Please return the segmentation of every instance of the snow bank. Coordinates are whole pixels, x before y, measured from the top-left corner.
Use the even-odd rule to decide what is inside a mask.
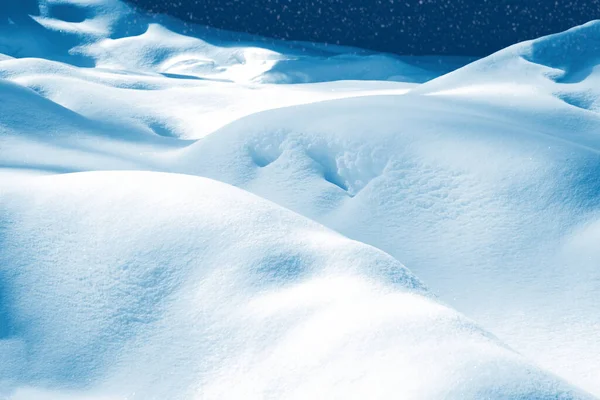
[[[453,73],[448,74],[420,87],[418,92],[441,95],[466,94],[473,95],[479,93],[478,99],[484,97],[500,99],[513,103],[533,103],[529,100],[535,95],[537,103],[552,102],[561,102],[569,106],[578,108],[585,111],[598,111],[600,94],[598,87],[599,76],[598,69],[600,46],[600,21],[592,21],[587,24],[573,28],[568,31],[517,44],[476,62]]]
[[[123,127],[119,131],[142,130],[155,135],[188,139],[198,139],[239,118],[269,109],[324,100],[381,93],[398,94],[410,90],[416,83],[433,78],[468,61],[461,58],[398,57],[390,55],[366,54],[358,49],[302,43],[281,43],[241,34],[235,34],[185,24],[167,17],[140,15],[120,0],[94,0],[76,1],[50,0],[42,2],[21,2],[1,10],[0,23],[0,77],[31,88],[64,107],[97,121],[112,121]],[[305,85],[292,86],[268,85],[263,83],[313,83],[326,82],[326,87]],[[330,81],[375,79],[380,82],[336,82]]]
[[[49,0],[20,2],[0,9],[0,77],[31,88],[66,108],[98,121],[112,121],[125,126],[120,131],[143,130],[161,136],[198,139],[239,118],[269,109],[330,99],[381,93],[403,93],[414,87],[416,83],[436,77],[469,61],[465,58],[398,57],[390,55],[370,54],[358,49],[307,43],[275,42],[261,38],[184,24],[165,16],[149,16],[137,13],[120,0]],[[327,87],[316,86],[280,87],[263,83],[313,83],[326,82]],[[336,83],[330,81],[366,79],[386,82]]]
[[[391,55],[370,55],[362,50],[338,46],[326,46],[307,43],[279,42],[242,34],[237,34],[186,24],[165,16],[150,16],[137,13],[121,0],[48,0],[44,1],[30,0],[3,7],[0,13],[0,53],[15,57],[35,57],[65,62],[76,66],[105,68],[150,74],[164,74],[170,76],[222,80],[242,82],[299,83],[363,79],[420,82],[440,75],[439,69],[420,61],[424,57],[402,58]],[[465,64],[470,59],[453,57],[451,63]]]
[[[147,135],[187,139],[198,139],[209,134],[235,120],[254,113],[284,106],[309,103],[330,99],[381,94],[399,94],[409,91],[415,85],[396,82],[335,82],[320,84],[286,86],[280,85],[240,85],[224,82],[172,78],[172,77],[117,73],[109,70],[79,69],[49,61],[33,59],[16,59],[0,62],[0,77],[30,88],[57,103],[100,124],[106,124],[107,120],[117,125],[112,129],[125,137],[131,131],[145,131]]]
[[[0,357],[0,396],[17,399],[46,398],[366,398],[527,398],[578,398],[585,396],[531,364],[535,363],[595,394],[600,393],[598,326],[597,222],[599,213],[600,121],[596,111],[596,23],[516,46],[426,83],[461,62],[358,53],[355,49],[300,43],[279,43],[137,14],[119,0],[51,0],[14,2],[0,6],[0,124]],[[457,311],[482,324],[523,356],[518,355]],[[395,259],[405,262],[439,297],[435,297]],[[99,170],[142,170],[147,172],[102,172],[56,175],[61,173]],[[158,172],[197,175],[235,185],[237,189],[206,179]],[[309,221],[306,216],[351,238],[354,242]]]
[[[375,248],[347,239],[301,217],[240,190],[207,179],[145,172],[99,172],[28,178],[2,185],[0,228],[2,244],[0,248],[2,312],[0,344],[2,395],[18,399],[45,393],[52,398],[86,397],[158,399],[171,398],[299,398],[316,397],[389,398],[390,393],[403,398],[586,398],[553,377],[533,367],[461,315],[432,299],[417,279],[396,260]]]
[[[41,96],[31,90],[5,80],[0,79],[0,150],[0,167],[41,170],[51,172],[68,172],[111,168],[116,169],[152,169],[143,153],[174,146],[174,144],[135,128],[126,129],[113,123],[101,121],[92,121]]]
[[[600,164],[598,134],[599,122],[595,116],[565,105],[531,119],[532,110],[474,104],[473,98],[416,95],[411,93],[401,96],[377,96],[332,101],[265,112],[237,121],[197,143],[164,156],[165,162],[179,172],[205,176],[234,184],[320,222],[352,238],[374,245],[406,263],[446,301],[493,331],[517,349],[557,373],[592,389],[597,388],[598,376],[596,328],[600,320],[593,304],[600,298],[598,287],[584,283],[597,278],[599,272],[580,265],[573,259],[566,265],[561,257],[563,245],[570,232],[599,212],[597,171]]]

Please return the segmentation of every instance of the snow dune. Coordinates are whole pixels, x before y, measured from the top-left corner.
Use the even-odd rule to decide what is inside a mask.
[[[446,74],[469,60],[404,57],[365,53],[355,49],[306,43],[282,43],[185,24],[167,17],[142,15],[120,0],[30,0],[0,5],[0,358],[0,399],[401,398],[581,399],[600,394],[599,287],[598,253],[600,120],[596,108],[597,22],[516,46]]]
[[[2,198],[2,278],[3,317],[2,348],[4,390],[15,387],[14,398],[28,398],[39,390],[68,391],[85,390],[115,398],[293,398],[322,397],[387,398],[391,391],[405,398],[532,398],[586,398],[555,378],[536,369],[460,314],[432,299],[420,282],[396,260],[375,248],[344,238],[304,218],[233,187],[202,178],[146,172],[98,172],[39,177],[27,175],[5,186]]]
[[[120,0],[53,1],[26,1],[3,10],[6,20],[0,15],[0,52],[17,59],[3,63],[0,78],[10,79],[41,92],[50,99],[74,111],[102,120],[112,120],[152,131],[159,135],[197,139],[241,117],[269,109],[330,99],[381,93],[404,93],[416,84],[435,77],[469,60],[464,58],[401,57],[375,54],[357,54],[357,49],[302,43],[280,43],[189,25],[161,16],[150,17],[138,14]],[[316,83],[312,85],[281,86],[277,83]],[[324,87],[317,83],[332,80],[341,81]],[[65,91],[65,87],[81,89]]]
[[[514,94],[513,101],[519,101],[522,93],[533,93],[540,99],[552,97],[571,106],[587,111],[599,111],[597,101],[600,94],[598,90],[598,69],[600,46],[598,39],[600,35],[600,23],[595,20],[584,25],[573,28],[569,31],[514,45],[466,67],[423,85],[418,91],[431,94],[468,94],[473,95],[479,93],[485,97],[496,94]]]
[[[561,103],[547,111],[547,117],[534,120],[522,110],[511,113],[505,108],[484,108],[453,96],[452,102],[433,96],[422,97],[410,95],[348,99],[270,111],[242,119],[190,146],[169,153],[164,157],[176,171],[205,176],[234,184],[329,226],[348,236],[381,248],[404,262],[445,300],[481,323],[519,350],[560,374],[594,388],[598,381],[597,302],[599,298],[597,260],[592,254],[586,264],[567,245],[582,227],[597,218],[599,209],[598,152],[598,119]]]

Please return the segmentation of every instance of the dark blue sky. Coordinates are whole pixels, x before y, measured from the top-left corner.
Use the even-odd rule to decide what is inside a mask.
[[[167,13],[182,19],[219,28],[256,34],[282,39],[314,41],[355,46],[376,50],[406,54],[441,54],[482,56],[517,42],[564,30],[593,19],[600,19],[600,0],[371,0],[128,0],[144,9],[155,12]]]

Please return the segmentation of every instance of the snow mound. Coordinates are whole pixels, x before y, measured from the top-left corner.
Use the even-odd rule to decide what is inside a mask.
[[[92,67],[182,78],[221,80],[239,82],[302,83],[360,79],[383,80],[400,80],[404,82],[420,82],[439,76],[439,70],[420,61],[422,57],[399,57],[391,55],[373,55],[358,49],[337,46],[275,41],[185,24],[166,16],[141,14],[120,0],[28,0],[4,6],[0,12],[0,53],[14,57],[36,57],[63,62],[82,67]],[[468,63],[468,57],[458,63]]]
[[[100,124],[113,123],[114,131],[126,135],[130,132],[144,131],[147,135],[186,139],[198,139],[211,133],[232,121],[257,112],[284,106],[309,103],[330,99],[381,94],[402,94],[413,88],[412,84],[393,82],[364,82],[352,81],[288,86],[254,84],[250,86],[221,82],[122,73],[108,70],[80,69],[64,64],[38,59],[14,59],[0,62],[0,77],[31,89],[60,105]],[[258,96],[262,101],[254,101]]]
[[[466,67],[435,80],[419,88],[419,92],[431,94],[457,94],[495,96],[508,97],[510,102],[524,102],[533,95],[559,100],[567,105],[590,111],[598,111],[600,107],[600,99],[598,66],[600,62],[600,21],[593,21],[564,32],[517,44],[478,61]]]
[[[108,165],[113,169],[152,169],[143,153],[175,146],[175,144],[134,127],[124,127],[108,122],[91,120],[59,105],[22,86],[0,79],[0,101],[3,105],[0,111],[0,168],[14,168],[39,170],[49,172],[70,172],[86,170],[106,169]]]
[[[170,138],[198,139],[235,120],[253,113],[279,107],[331,99],[380,93],[396,94],[406,92],[420,82],[436,77],[469,61],[465,58],[402,57],[366,53],[359,49],[304,43],[278,42],[248,35],[232,33],[191,25],[163,16],[141,14],[120,0],[27,0],[0,7],[0,77],[30,88],[64,107],[95,121],[111,121],[121,126],[120,132],[134,130]],[[270,85],[281,83],[305,83],[297,86]],[[306,84],[325,82],[325,86]]]
[[[99,172],[4,180],[0,218],[2,275],[0,281],[2,303],[0,339],[2,395],[19,399],[45,388],[57,398],[73,393],[110,398],[291,398],[324,397],[389,398],[389,392],[404,398],[586,398],[555,378],[536,369],[458,313],[432,299],[417,279],[393,258],[369,246],[345,238],[299,216],[233,187],[202,178],[143,172]]]
[[[520,351],[558,374],[580,383],[590,390],[597,390],[599,345],[596,331],[600,320],[594,304],[600,297],[598,287],[587,283],[600,277],[599,272],[580,264],[572,252],[564,253],[565,240],[585,222],[600,212],[598,173],[600,169],[599,121],[593,113],[582,114],[576,109],[562,106],[551,113],[533,114],[535,110],[475,104],[472,98],[416,95],[412,92],[401,96],[375,96],[330,101],[262,112],[235,122],[188,147],[163,154],[164,162],[177,172],[204,176],[234,184],[315,220],[354,239],[376,246],[406,263],[446,301],[482,324]]]
[[[279,42],[184,24],[169,17],[142,15],[120,0],[24,0],[0,5],[0,359],[0,398],[20,399],[367,398],[587,398],[560,379],[600,394],[599,285],[597,241],[600,210],[600,120],[596,111],[597,23],[513,47],[434,80],[466,60],[390,56],[319,44]],[[431,288],[431,293],[397,260],[404,262]]]

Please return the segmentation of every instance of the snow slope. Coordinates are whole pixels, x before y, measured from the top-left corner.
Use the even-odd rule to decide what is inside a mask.
[[[0,13],[0,53],[17,58],[1,63],[0,78],[12,80],[36,90],[57,103],[87,116],[102,120],[118,118],[120,123],[148,129],[160,135],[197,139],[238,118],[267,109],[343,97],[368,95],[372,93],[403,93],[416,84],[437,76],[468,61],[464,58],[399,57],[388,55],[362,54],[356,49],[300,43],[280,43],[189,25],[161,16],[150,17],[138,14],[120,0],[84,0],[80,1],[44,0],[13,3],[12,8],[0,10],[6,19]],[[276,83],[311,83],[336,80],[354,81],[365,79],[375,80],[367,83],[340,82],[334,84],[281,87]],[[81,89],[64,91],[65,87]]]
[[[98,172],[38,177],[26,174],[4,183],[2,201],[2,324],[3,390],[17,399],[37,397],[39,388],[60,399],[60,390],[119,398],[163,399],[168,398],[388,398],[391,392],[403,398],[586,398],[553,377],[536,369],[461,315],[431,298],[417,279],[392,257],[367,245],[347,239],[297,215],[240,190],[208,179],[146,172]]]
[[[583,266],[565,244],[587,223],[598,218],[600,183],[597,177],[600,160],[597,149],[598,120],[594,114],[584,119],[563,105],[547,110],[546,119],[531,120],[529,113],[472,106],[454,97],[451,102],[435,97],[406,96],[391,96],[341,100],[267,112],[243,119],[182,150],[176,150],[166,157],[178,171],[205,176],[235,184],[327,225],[352,238],[379,247],[407,264],[444,299],[480,322],[521,351],[574,381],[585,382],[590,390],[597,386],[599,344],[596,333],[600,322],[596,309],[600,277],[596,257]],[[574,135],[567,140],[564,133],[576,131],[581,137],[578,144]]]
[[[600,60],[600,45],[598,41],[600,34],[600,22],[592,21],[584,25],[573,28],[569,31],[514,45],[466,67],[442,77],[419,88],[418,92],[438,95],[449,94],[467,94],[474,97],[479,93],[484,97],[505,96],[512,93],[516,98],[525,93],[534,94],[539,98],[552,97],[567,104],[584,110],[599,111],[598,99],[600,94],[598,87],[598,64]]]
[[[280,43],[184,24],[166,17],[141,15],[119,0],[30,0],[0,6],[0,127],[0,353],[0,399],[53,398],[391,398],[592,398],[579,389],[600,395],[600,328],[599,211],[599,120],[595,79],[597,23],[515,46],[430,81],[467,60],[401,57],[362,53],[352,49],[305,43]],[[577,103],[583,92],[589,103]]]
[[[206,176],[235,184],[292,209],[354,238],[381,248],[406,263],[446,301],[483,324],[520,351],[561,375],[598,394],[600,377],[598,328],[600,317],[596,309],[600,296],[600,262],[587,226],[598,220],[600,184],[598,173],[600,143],[598,114],[565,101],[561,94],[595,89],[593,72],[579,84],[554,82],[543,62],[575,72],[551,54],[541,57],[552,49],[595,55],[596,22],[563,34],[519,45],[427,83],[404,95],[342,100],[267,112],[246,118],[171,156],[179,171]],[[524,60],[519,54],[535,54],[536,65]],[[585,235],[584,256],[574,250]],[[593,61],[588,60],[587,69],[594,71]]]

